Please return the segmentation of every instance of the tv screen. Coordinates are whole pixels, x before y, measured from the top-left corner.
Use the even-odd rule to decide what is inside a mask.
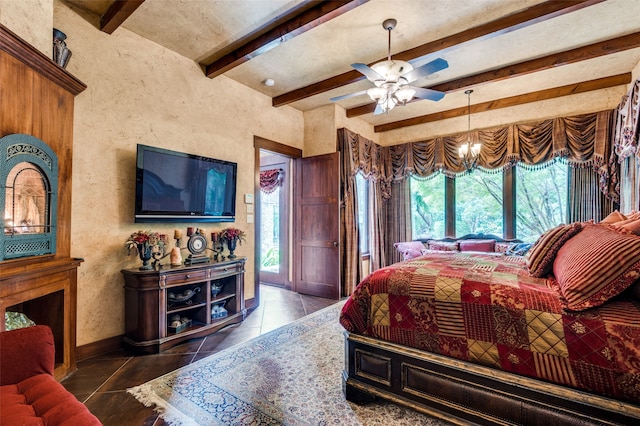
[[[135,211],[135,222],[235,222],[235,208],[237,167],[236,163],[139,144],[137,150],[136,188]]]

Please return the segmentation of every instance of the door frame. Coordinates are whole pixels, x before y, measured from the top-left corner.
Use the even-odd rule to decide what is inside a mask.
[[[261,242],[260,227],[257,221],[261,214],[260,209],[260,151],[264,150],[272,152],[295,159],[302,158],[302,150],[258,136],[254,135],[254,209],[255,213],[254,220],[255,239],[254,248],[254,298],[245,301],[246,309],[252,309],[258,307],[260,303],[259,285],[260,259],[260,246],[259,242]],[[292,179],[295,172],[291,169]]]

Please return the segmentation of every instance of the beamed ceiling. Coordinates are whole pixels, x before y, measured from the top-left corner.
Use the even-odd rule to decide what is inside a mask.
[[[418,100],[380,115],[373,115],[375,105],[366,94],[339,101],[349,117],[358,117],[372,124],[378,132],[465,115],[467,111],[467,89],[473,89],[471,112],[475,113],[627,84],[631,81],[631,72],[640,60],[640,0],[543,1],[539,0],[359,0],[341,1],[263,0],[62,0],[98,25],[101,31],[111,34],[125,28],[200,64],[204,75],[213,79],[223,74],[272,98],[273,107],[290,106],[305,112],[332,103],[329,98],[368,89],[372,84],[351,67],[352,62],[370,64],[386,59],[388,36],[381,23],[388,18],[395,18],[398,23],[391,36],[392,59],[427,61],[442,57],[450,67],[412,83],[417,86],[446,92],[441,101]],[[276,83],[270,87],[262,83],[268,77]]]

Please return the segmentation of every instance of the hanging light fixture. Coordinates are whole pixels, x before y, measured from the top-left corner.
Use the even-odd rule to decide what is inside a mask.
[[[383,78],[374,81],[375,87],[367,90],[367,93],[372,100],[376,102],[381,112],[385,113],[389,111],[399,104],[403,105],[412,100],[416,93],[416,89],[408,85],[409,81],[404,75],[413,70],[413,66],[409,63],[405,61],[391,59],[391,32],[397,24],[396,19],[388,19],[383,22],[383,26],[388,32],[388,51],[387,60],[379,62],[370,67]]]
[[[466,90],[465,92],[468,96],[468,126],[467,139],[466,143],[458,148],[458,152],[463,164],[467,170],[471,170],[476,167],[480,151],[482,146],[480,142],[472,143],[471,138],[471,128],[470,121],[471,117],[470,100],[470,96],[473,90]]]

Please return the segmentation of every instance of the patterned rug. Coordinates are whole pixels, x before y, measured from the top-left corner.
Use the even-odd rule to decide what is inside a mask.
[[[358,405],[346,401],[342,392],[342,371],[344,367],[344,354],[343,329],[338,322],[339,311],[344,303],[340,302],[283,327],[218,353],[146,383],[127,390],[146,406],[154,406],[164,420],[171,425],[291,425],[382,425],[386,426],[405,425],[444,425],[449,424],[417,412],[386,402]]]

